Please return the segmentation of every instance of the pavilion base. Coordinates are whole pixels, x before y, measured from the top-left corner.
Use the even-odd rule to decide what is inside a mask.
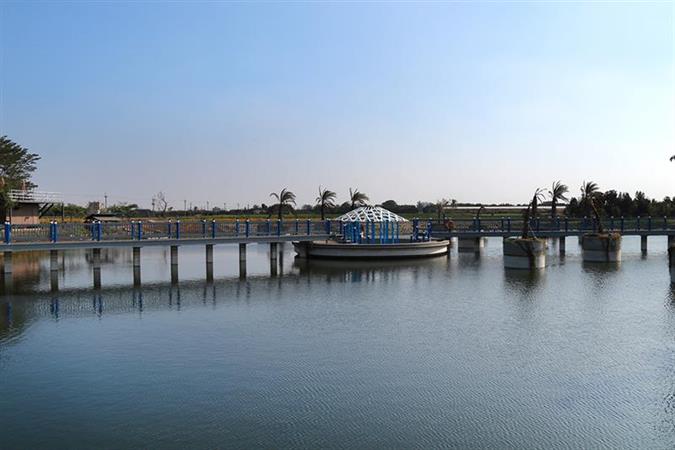
[[[621,235],[617,233],[594,234],[586,234],[582,236],[582,259],[586,262],[596,262],[615,263],[621,261]]]
[[[546,241],[543,239],[529,238],[525,239],[524,238],[504,238],[503,245],[503,251],[504,267],[508,269],[517,269],[528,270],[541,269],[546,266]]]

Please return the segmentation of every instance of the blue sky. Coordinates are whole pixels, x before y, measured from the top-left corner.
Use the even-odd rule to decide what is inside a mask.
[[[312,203],[320,184],[338,192],[340,201],[346,200],[349,186],[365,191],[373,202],[433,200],[443,197],[476,202],[524,202],[535,189],[560,179],[576,193],[583,179],[596,181],[601,187],[633,192],[639,189],[654,197],[675,196],[675,164],[668,164],[667,157],[675,152],[675,4],[671,2],[599,3],[546,2],[372,3],[114,3],[4,2],[0,4],[0,132],[43,156],[36,179],[41,189],[64,192],[67,201],[82,203],[109,195],[109,202],[133,202],[148,206],[152,195],[161,190],[176,208],[187,202],[233,207],[239,204],[270,202],[269,193],[287,187],[297,193],[299,203]]]

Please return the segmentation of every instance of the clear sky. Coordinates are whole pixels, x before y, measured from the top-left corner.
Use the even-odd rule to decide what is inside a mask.
[[[602,189],[643,190],[651,197],[675,196],[675,164],[666,160],[675,150],[675,2],[607,2],[311,3],[114,3],[4,2],[0,3],[0,132],[43,156],[36,179],[41,189],[64,192],[67,201],[82,203],[109,195],[109,202],[127,201],[149,206],[152,195],[161,189],[174,207],[182,207],[184,198],[195,205],[270,203],[269,193],[287,186],[297,194],[299,204],[313,202],[320,184],[338,192],[340,201],[346,201],[350,185],[368,193],[374,203],[393,198],[400,203],[445,198],[477,202],[525,202],[536,187],[546,187],[559,178],[576,193],[583,180],[594,180]]]

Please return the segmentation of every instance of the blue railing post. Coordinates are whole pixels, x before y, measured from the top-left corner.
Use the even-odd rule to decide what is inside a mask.
[[[622,234],[624,230],[625,221],[623,216],[621,216],[620,221],[620,227]]]
[[[652,229],[652,217],[650,216],[648,216],[648,223],[647,221],[648,225],[648,231],[651,231]]]
[[[58,240],[58,222],[56,221],[54,221],[53,242],[57,242]]]
[[[331,224],[330,220],[325,220],[325,233],[328,235],[330,235],[331,231]]]
[[[667,230],[668,228],[667,221],[667,217],[665,216],[663,216],[663,230]]]
[[[101,241],[102,235],[102,225],[103,225],[101,221],[99,221],[98,220],[96,229],[97,229],[96,233],[97,241]]]
[[[636,225],[637,230],[640,230],[640,216],[637,216],[637,220]]]
[[[49,238],[50,242],[54,242],[53,233],[53,221],[50,221],[49,224]]]
[[[10,222],[5,222],[4,227],[4,243],[7,244],[11,243],[11,229],[12,227]]]
[[[395,225],[396,226],[395,231],[395,242],[398,243],[400,242],[400,226],[399,222],[396,222]]]
[[[143,225],[141,221],[138,221],[137,226],[137,238],[139,241],[143,239]]]
[[[480,231],[481,229],[481,220],[478,216],[476,219],[476,231]],[[426,224],[429,225],[429,224],[430,223]]]
[[[299,233],[299,219],[295,219],[295,235],[298,235]]]
[[[507,232],[511,233],[511,217],[507,217]]]
[[[214,240],[216,237],[216,221],[214,220],[212,220],[211,225],[211,236]],[[237,220],[237,229],[238,227],[238,218]],[[237,236],[238,234],[238,228],[237,230]]]
[[[433,230],[433,223],[430,219],[427,224],[428,234],[428,238],[431,238]],[[480,225],[480,218],[479,220],[479,227]],[[394,231],[393,228],[392,226],[392,231]]]
[[[207,232],[206,220],[202,219],[202,237],[205,238],[206,238]]]
[[[250,234],[250,220],[248,219],[246,219],[245,226],[245,237],[248,238]]]
[[[235,236],[239,236],[240,232],[240,222],[238,218],[235,221]]]
[[[267,219],[266,225],[267,229],[267,235],[270,235],[271,233],[271,223],[270,219]]]
[[[170,219],[167,224],[167,236],[168,238],[172,238],[172,223]]]
[[[136,238],[135,231],[135,221],[132,220],[130,223],[130,234],[131,240],[134,240]]]
[[[613,231],[614,231],[614,216],[611,216],[610,219],[610,230]]]
[[[565,233],[567,233],[569,230],[569,218],[567,217],[565,217],[564,222]]]
[[[306,223],[307,231],[307,235],[310,235],[311,233],[311,220],[307,219]]]
[[[181,237],[181,225],[179,220],[177,220],[175,226],[176,224],[175,229],[176,230],[175,235],[176,239],[180,239]]]
[[[504,231],[504,226],[505,222],[503,216],[500,220],[500,228],[503,233]]]
[[[277,236],[279,236],[281,235],[282,221],[279,219],[278,218],[276,225],[277,228],[276,231]]]

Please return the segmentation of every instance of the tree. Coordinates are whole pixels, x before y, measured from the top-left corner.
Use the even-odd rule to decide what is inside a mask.
[[[364,193],[361,192],[357,189],[352,190],[352,188],[349,188],[351,207],[353,210],[357,206],[361,206],[366,205],[369,200],[368,196]]]
[[[444,209],[450,206],[450,201],[444,198],[441,199],[436,201],[436,203],[435,203],[438,219],[440,221],[442,217]]]
[[[543,200],[544,197],[542,188],[537,188],[530,203],[528,205],[523,215],[523,225],[521,235],[521,239],[527,239],[529,235],[530,223],[531,218],[533,218],[537,216],[538,203]]]
[[[319,195],[316,199],[316,203],[320,205],[321,220],[325,220],[325,208],[334,208],[335,206],[336,193],[327,189],[323,189],[319,185]]]
[[[551,218],[555,219],[557,212],[557,205],[559,201],[568,201],[567,197],[564,195],[569,191],[567,186],[559,181],[557,181],[552,184],[552,188],[548,192],[551,199]]]
[[[160,190],[155,196],[153,200],[153,205],[156,206],[163,216],[166,212],[168,207],[168,203],[165,197],[165,194],[161,191]]]
[[[7,219],[7,210],[13,205],[9,196],[9,191],[16,189],[32,189],[37,186],[31,182],[31,175],[36,169],[36,164],[40,157],[39,155],[32,153],[26,148],[12,141],[6,136],[0,136],[0,220],[3,224]]]
[[[591,208],[590,202],[592,198],[597,196],[600,192],[597,183],[590,181],[589,182],[583,181],[581,188],[581,197],[580,204],[584,209],[586,214]]]
[[[285,188],[279,193],[271,193],[270,196],[276,199],[277,203],[275,206],[277,210],[278,215],[278,219],[281,220],[283,212],[284,206],[292,210],[292,206],[290,205],[295,205],[295,194]]]

